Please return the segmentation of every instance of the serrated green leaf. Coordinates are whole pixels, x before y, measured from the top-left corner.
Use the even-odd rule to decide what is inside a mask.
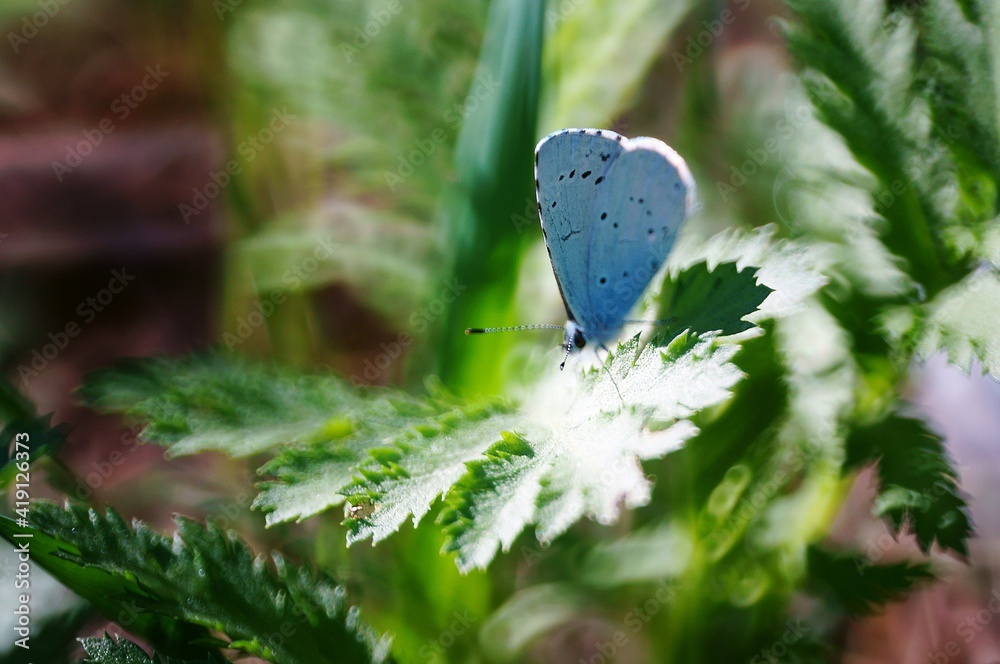
[[[101,638],[81,638],[80,642],[87,656],[83,663],[88,664],[160,664],[160,657],[150,658],[142,648],[127,639],[121,638],[113,638],[106,634]]]
[[[713,338],[688,342],[681,335],[682,352],[673,356],[652,345],[640,347],[637,337],[621,345],[603,367],[588,370],[583,377],[553,369],[546,373],[524,401],[512,435],[488,449],[484,459],[466,458],[468,471],[449,493],[440,520],[452,541],[447,547],[457,552],[459,568],[485,567],[500,547],[506,550],[524,527],[535,522],[540,540],[551,540],[585,515],[607,524],[617,519],[623,507],[632,508],[648,503],[651,488],[640,463],[675,450],[698,431],[687,418],[697,411],[725,400],[742,374],[730,362],[738,346],[717,343]],[[653,420],[662,425],[651,430]]]
[[[114,638],[105,633],[102,638],[83,638],[79,640],[87,656],[80,664],[209,664],[213,661],[220,660],[196,659],[180,659],[155,655],[151,658],[136,644],[123,637]]]
[[[831,262],[821,249],[807,244],[776,238],[777,226],[770,224],[749,231],[739,230],[724,231],[705,239],[690,234],[682,235],[668,260],[669,275],[664,284],[664,293],[670,284],[683,277],[685,271],[694,270],[704,278],[701,265],[707,267],[709,276],[721,267],[725,270],[733,270],[726,264],[732,264],[739,275],[737,282],[720,282],[722,292],[741,292],[746,296],[742,302],[745,309],[738,317],[735,308],[727,313],[728,318],[743,322],[743,318],[755,324],[765,319],[782,318],[799,310],[805,301],[828,281],[823,269]],[[661,305],[656,314],[657,320],[673,315]],[[696,309],[698,304],[692,297],[689,309]],[[757,287],[752,289],[749,279],[752,275]],[[760,295],[765,295],[763,302],[752,302]],[[659,296],[653,293],[654,301],[660,302]]]
[[[979,362],[984,370],[1000,381],[1000,274],[984,270],[971,275],[943,293],[926,305],[916,308],[917,318],[909,336],[914,344],[916,353],[921,357],[926,358],[939,351],[946,352],[950,361],[967,372],[971,371],[975,362]]]
[[[876,564],[859,554],[853,555],[833,552],[816,546],[808,548],[807,563],[811,583],[817,591],[854,615],[870,614],[879,609],[881,605],[899,598],[918,584],[935,578],[928,564],[905,561],[887,564]]]
[[[282,556],[273,553],[271,569],[263,557],[255,557],[234,535],[179,517],[174,538],[159,535],[138,521],[129,526],[112,510],[102,513],[73,506],[62,507],[42,501],[32,505],[32,560],[80,595],[93,602],[105,615],[148,639],[168,655],[208,657],[209,651],[191,646],[196,642],[216,643],[207,630],[224,633],[231,641],[227,646],[277,663],[304,664],[318,662],[335,651],[342,662],[381,661],[385,645],[377,645],[374,633],[345,604],[344,590],[325,577],[288,563]],[[0,535],[14,544],[19,529],[10,519],[0,519]]]
[[[748,268],[740,271],[736,263],[724,263],[710,270],[707,263],[700,263],[682,271],[677,277],[666,280],[660,298],[660,311],[669,317],[669,328],[677,330],[688,330],[695,335],[716,332],[724,336],[743,332],[755,326],[744,318],[756,310],[773,289],[759,283],[756,278],[756,271]]]
[[[372,404],[367,395],[334,376],[310,376],[274,366],[251,362],[237,355],[218,352],[196,355],[183,358],[159,358],[142,362],[126,361],[89,375],[80,391],[87,405],[106,412],[121,412],[133,419],[148,423],[141,433],[141,439],[166,446],[169,454],[175,456],[208,451],[219,451],[238,457],[259,453],[282,443],[315,439],[332,440],[342,435],[343,419],[356,411],[365,412]]]
[[[294,519],[302,520],[343,502],[346,494],[355,508],[362,508],[366,514],[356,520],[358,531],[371,534],[363,524],[390,520],[399,524],[412,512],[415,524],[425,514],[433,500],[461,475],[461,462],[472,449],[483,451],[494,438],[497,430],[483,427],[481,423],[504,421],[511,408],[499,401],[476,404],[460,404],[444,399],[431,397],[422,402],[408,401],[401,408],[399,402],[378,401],[358,419],[359,427],[349,439],[332,443],[322,441],[284,451],[259,470],[272,478],[262,484],[263,490],[253,505],[268,513],[268,524]],[[427,465],[418,469],[400,463],[419,448]],[[354,487],[357,478],[383,487],[383,491],[362,491]],[[401,494],[388,487],[391,483],[405,486],[408,494]]]
[[[936,0],[916,6],[872,0],[830,3],[814,0],[789,0],[788,4],[802,21],[787,32],[792,50],[811,71],[804,83],[823,120],[843,137],[855,158],[877,178],[871,191],[875,212],[886,220],[879,235],[890,251],[903,260],[910,277],[932,297],[963,276],[969,257],[986,258],[991,252],[982,250],[982,241],[996,215],[1000,152],[997,115],[998,91],[995,14],[988,3],[974,2],[962,6],[954,0]]]
[[[959,491],[957,473],[947,455],[942,439],[928,428],[923,421],[895,414],[874,423],[856,427],[847,438],[845,468],[854,469],[876,460],[878,464],[879,489],[874,510],[877,515],[888,518],[896,532],[908,525],[923,550],[927,551],[936,542],[963,555],[967,554],[967,540],[973,532],[966,503]]]

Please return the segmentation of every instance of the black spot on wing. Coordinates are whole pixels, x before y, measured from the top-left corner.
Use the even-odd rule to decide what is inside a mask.
[[[570,172],[569,177],[571,179],[573,178],[576,172],[575,169]]]
[[[585,179],[591,175],[591,171],[588,170],[581,174],[581,178]]]
[[[602,221],[603,220],[607,218],[607,213],[603,211],[600,217]]]
[[[601,176],[595,179],[595,185],[599,185],[604,180],[604,176]]]

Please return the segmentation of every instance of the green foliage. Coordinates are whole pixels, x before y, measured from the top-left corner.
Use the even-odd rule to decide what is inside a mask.
[[[329,440],[342,437],[353,425],[332,415],[338,408],[348,412],[366,407],[366,399],[339,378],[322,379],[251,362],[235,354],[208,353],[180,359],[163,358],[144,361],[124,361],[112,369],[95,372],[80,391],[81,397],[93,408],[107,412],[120,412],[133,419],[147,423],[141,434],[143,440],[166,445],[173,456],[216,450],[238,457],[260,453],[285,442],[315,439]]]
[[[588,633],[624,634],[638,656],[657,661],[764,661],[781,642],[786,661],[830,662],[829,631],[843,615],[869,613],[932,577],[929,563],[907,560],[885,564],[820,545],[860,468],[877,464],[879,487],[873,510],[896,531],[912,530],[920,547],[966,553],[973,525],[943,440],[907,411],[901,391],[913,362],[943,350],[954,364],[1000,376],[1000,232],[996,228],[1000,170],[1000,12],[988,1],[789,0],[788,43],[802,70],[791,82],[745,80],[746,92],[727,93],[714,57],[670,58],[662,47],[682,49],[692,2],[564,3],[517,0],[406,3],[365,45],[354,41],[382,0],[264,0],[227,17],[235,145],[286,104],[297,118],[267,156],[248,165],[229,191],[241,237],[230,246],[224,321],[238,320],[241,304],[270,291],[291,301],[264,317],[273,356],[327,360],[307,345],[316,317],[302,293],[335,283],[412,340],[403,387],[361,388],[333,373],[308,372],[219,352],[125,363],[90,375],[80,393],[92,407],[145,423],[142,439],[165,446],[169,456],[219,452],[261,464],[256,506],[270,526],[302,521],[306,536],[282,541],[289,551],[346,580],[378,628],[398,635],[392,654],[406,661],[526,661],[584,624]],[[344,588],[275,554],[272,567],[229,534],[181,518],[173,540],[108,513],[33,505],[35,559],[61,581],[158,650],[152,659],[129,641],[85,640],[93,661],[220,661],[223,646],[278,662],[370,661],[387,649],[345,604]],[[686,112],[670,142],[684,146],[706,203],[690,222],[638,316],[668,323],[560,372],[556,349],[544,356],[529,335],[465,338],[465,326],[522,323],[527,299],[546,317],[549,306],[532,272],[544,262],[531,187],[531,154],[539,135],[566,125],[609,126],[624,109],[639,133],[670,134],[648,111],[676,91],[661,65],[684,61]],[[6,436],[31,424],[41,442],[59,439],[17,394],[0,387]],[[460,287],[425,326],[411,323],[416,308],[449,282]],[[803,624],[792,611],[803,591],[813,595],[816,621]],[[771,97],[808,111],[793,121],[766,112]],[[727,184],[734,162],[765,154],[739,184]],[[381,542],[377,550],[342,547],[345,540]],[[285,623],[295,625],[294,639],[274,636]],[[295,272],[323,250],[315,271]]]
[[[536,523],[540,538],[549,541],[585,515],[606,523],[617,519],[621,506],[632,507],[648,502],[650,487],[639,464],[677,448],[697,431],[688,420],[694,413],[724,401],[742,374],[729,362],[739,345],[717,341],[716,334],[746,331],[745,317],[754,314],[772,289],[757,283],[752,271],[724,263],[710,271],[703,261],[681,271],[671,282],[672,304],[685,328],[695,329],[701,337],[683,333],[664,347],[632,340],[619,347],[602,368],[588,369],[584,376],[558,370],[555,360],[547,361],[541,378],[513,402],[459,400],[434,387],[426,399],[388,390],[353,389],[335,376],[303,375],[290,370],[256,365],[222,354],[133,363],[93,375],[83,393],[91,405],[148,421],[142,438],[166,445],[173,455],[218,449],[236,457],[263,451],[282,443],[292,443],[260,470],[269,477],[254,505],[267,512],[270,523],[310,517],[347,499],[351,506],[348,541],[386,539],[410,516],[417,525],[439,497],[448,495],[448,506],[440,517],[462,569],[487,566],[499,545],[506,549],[526,525]],[[714,318],[695,318],[692,291],[714,290],[726,304]],[[732,241],[728,246],[768,245],[767,235],[761,233]],[[795,279],[778,269],[776,281]],[[771,262],[780,262],[781,251],[774,247]]]
[[[78,594],[92,602],[99,611],[154,643],[166,655],[222,662],[214,653],[220,645],[275,662],[317,662],[333,651],[345,662],[365,662],[381,659],[384,645],[377,645],[374,634],[345,603],[344,591],[328,578],[287,562],[279,553],[272,556],[272,569],[263,558],[255,558],[234,535],[179,517],[173,539],[156,533],[141,523],[129,525],[110,509],[104,514],[78,507],[39,502],[32,505],[30,529],[18,528],[11,519],[0,519],[0,536],[13,543],[14,532],[31,532],[32,560]],[[209,629],[226,635],[225,643],[210,636]]]
[[[122,637],[114,638],[106,634],[101,638],[87,638],[79,639],[87,656],[80,664],[210,664],[214,660],[204,659],[200,660],[186,659],[182,660],[174,658],[155,655],[151,658],[136,644]]]
[[[932,302],[924,306],[902,306],[886,311],[880,322],[888,337],[893,339],[900,345],[923,359],[943,350],[951,362],[969,372],[978,365],[980,371],[988,373],[995,378],[1000,376],[1000,307],[995,306],[1000,299],[1000,274],[990,270],[984,270],[972,274],[943,292]]]
[[[759,284],[749,270],[741,273],[735,263],[726,263],[710,271],[707,264],[702,263],[684,272],[672,285],[671,291],[660,295],[663,310],[671,313],[670,325],[680,330],[688,330],[695,335],[716,332],[726,335],[736,334],[752,328],[753,324],[743,319],[748,312],[754,312],[771,291],[769,287]]]
[[[904,561],[890,564],[875,564],[859,555],[854,556],[836,553],[817,547],[811,547],[808,553],[808,564],[811,580],[817,587],[817,591],[842,606],[854,616],[871,613],[879,609],[881,605],[900,597],[913,588],[915,584],[934,578],[927,564]]]
[[[1000,43],[1000,27],[987,2],[971,2],[967,8],[952,0],[887,7],[879,0],[858,0],[835,4],[806,0],[791,0],[789,4],[801,20],[788,32],[790,47],[810,70],[802,80],[824,121],[841,135],[856,159],[874,178],[869,187],[875,212],[882,220],[878,236],[918,288],[903,297],[865,303],[854,301],[852,306],[882,320],[884,335],[909,358],[915,350],[924,356],[943,348],[954,361],[967,368],[974,353],[994,377],[998,377],[996,351],[1000,338],[988,301],[995,296],[996,220],[1000,177],[1000,123],[997,119],[996,43]],[[982,261],[988,274],[972,273]]]
[[[935,434],[920,420],[893,414],[877,422],[859,426],[853,430],[847,440],[845,464],[850,469],[877,460],[880,489],[874,510],[876,514],[887,518],[897,531],[909,525],[921,547],[926,551],[936,542],[964,555],[968,553],[966,541],[972,535],[972,526],[964,500],[958,488],[957,477],[940,436]]]

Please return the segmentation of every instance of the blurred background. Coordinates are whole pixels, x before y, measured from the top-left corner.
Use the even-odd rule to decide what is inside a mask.
[[[693,234],[773,223],[792,238],[817,232],[789,211],[788,180],[820,160],[845,160],[844,151],[817,122],[796,80],[776,18],[788,15],[780,1],[747,2],[551,0],[545,9],[538,99],[521,99],[487,68],[476,67],[484,47],[506,54],[502,64],[536,77],[518,43],[483,45],[490,3],[480,0],[272,0],[5,0],[0,10],[0,359],[5,376],[43,412],[69,427],[61,462],[85,483],[76,496],[169,529],[171,512],[202,516],[236,504],[230,523],[257,547],[289,548],[288,537],[308,539],[314,526],[265,530],[251,510],[253,467],[203,455],[166,461],[160,448],[135,445],[135,432],[79,406],[73,395],[85,374],[124,357],[178,354],[215,345],[312,368],[331,368],[359,384],[418,386],[427,373],[439,374],[457,391],[492,393],[516,377],[524,358],[558,344],[558,334],[489,339],[470,347],[460,330],[470,326],[563,321],[562,307],[541,243],[531,185],[503,165],[529,161],[535,140],[564,126],[604,126],[629,136],[654,135],[677,148],[693,168],[704,209],[691,223]],[[940,555],[947,581],[926,587],[874,617],[844,622],[836,631],[836,657],[843,662],[1000,662],[1000,620],[987,606],[1000,564],[1000,514],[991,489],[1000,481],[1000,387],[988,377],[969,376],[936,357],[912,370],[906,395],[944,433],[969,495],[977,534],[967,561]],[[869,513],[872,477],[861,474],[829,536],[891,561],[916,551],[910,538],[895,539]],[[485,179],[485,192],[508,192],[485,233],[467,238],[454,227],[456,191]],[[770,135],[780,138],[781,149],[730,192],[735,165]],[[537,642],[531,654],[538,661],[577,661],[573,635],[562,632]],[[86,614],[72,629],[89,636],[112,626]],[[507,109],[506,131],[493,135],[485,107]],[[446,312],[432,303],[471,291],[476,299]],[[53,584],[51,611],[76,600]],[[486,261],[473,249],[486,241],[501,243]],[[723,9],[736,18],[725,30],[712,31]],[[0,560],[0,584],[7,587],[13,566]],[[125,459],[108,470],[105,459],[117,449]],[[520,109],[536,107],[538,115],[509,120]],[[477,357],[502,357],[490,370]]]

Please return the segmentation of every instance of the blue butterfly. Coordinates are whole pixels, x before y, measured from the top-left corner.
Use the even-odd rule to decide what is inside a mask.
[[[603,346],[618,335],[627,315],[665,261],[683,223],[696,206],[696,186],[684,159],[660,140],[648,137],[629,139],[607,129],[566,129],[549,134],[538,143],[535,153],[535,183],[538,211],[546,247],[567,313],[564,344],[567,356],[591,343]],[[467,333],[559,326],[524,326],[517,328],[469,329]]]

